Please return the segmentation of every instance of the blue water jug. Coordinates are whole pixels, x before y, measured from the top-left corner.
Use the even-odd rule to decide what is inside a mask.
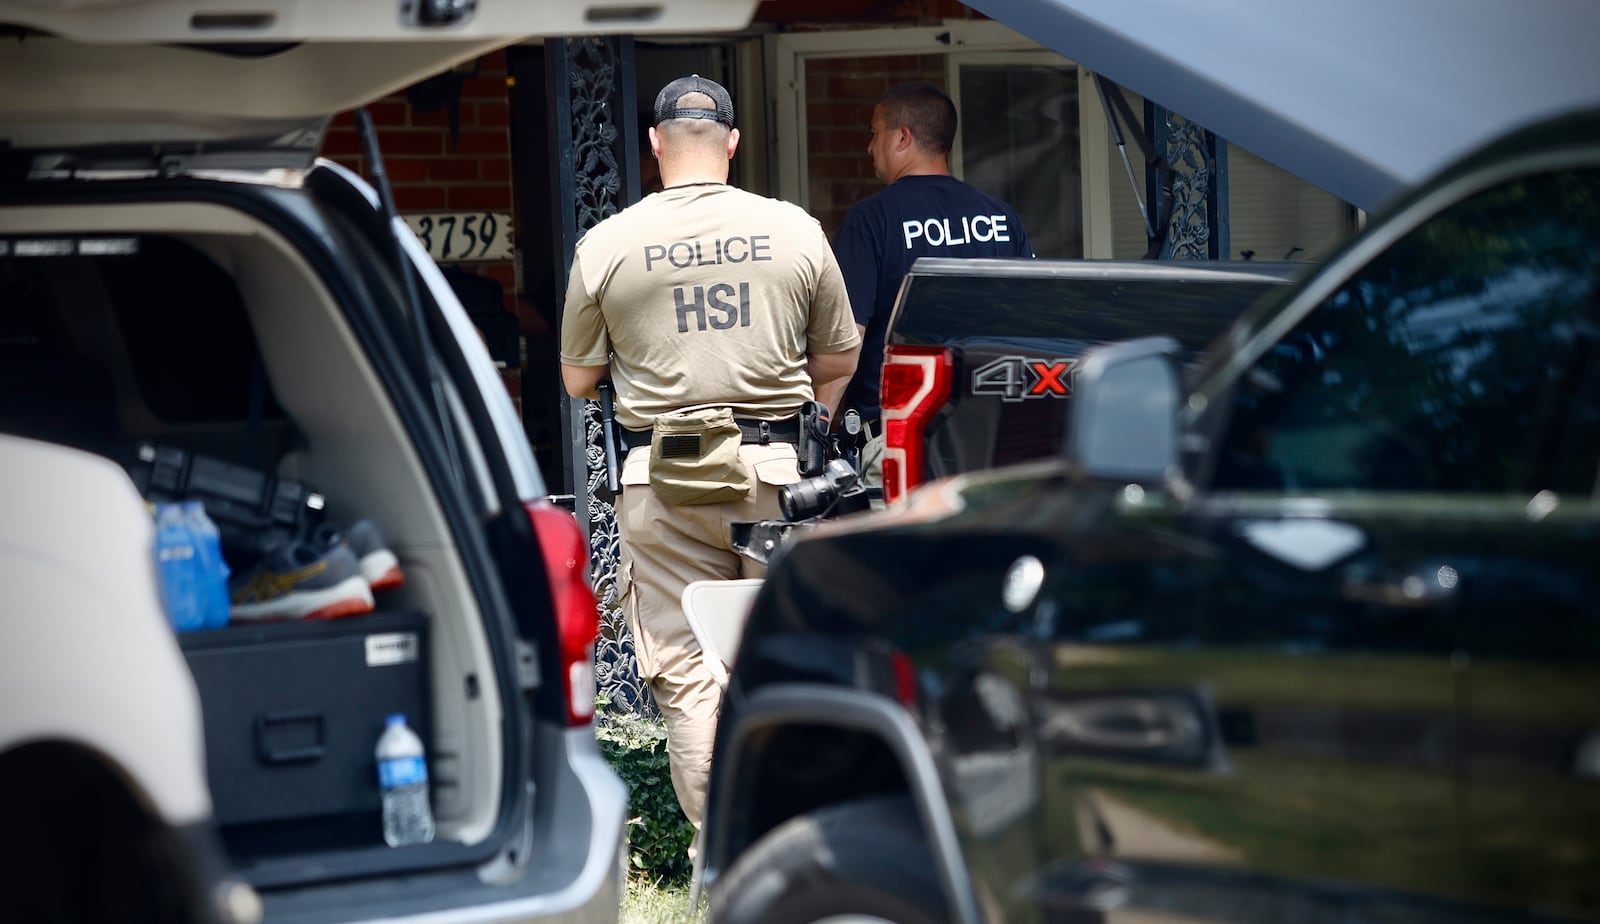
[[[186,501],[183,505],[186,520],[194,537],[199,561],[197,593],[203,628],[222,628],[228,624],[230,600],[228,585],[229,568],[222,553],[219,529],[206,513],[202,502]]]
[[[202,600],[203,570],[197,539],[181,504],[157,504],[155,513],[157,566],[162,600],[170,624],[178,631],[192,631],[206,627]]]

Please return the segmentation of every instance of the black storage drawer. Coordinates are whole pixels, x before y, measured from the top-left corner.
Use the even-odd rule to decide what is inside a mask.
[[[202,705],[209,780],[217,822],[225,828],[272,822],[278,827],[360,816],[378,817],[381,810],[374,751],[387,714],[401,712],[426,743],[429,739],[426,616],[416,612],[386,612],[322,622],[295,622],[232,626],[225,629],[179,634],[179,640],[199,690]],[[376,837],[382,829],[363,824]]]

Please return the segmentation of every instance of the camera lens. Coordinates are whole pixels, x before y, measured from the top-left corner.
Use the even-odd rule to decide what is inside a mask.
[[[779,487],[779,506],[784,518],[791,521],[802,520],[819,515],[834,498],[836,491],[834,486],[826,476],[816,476]]]

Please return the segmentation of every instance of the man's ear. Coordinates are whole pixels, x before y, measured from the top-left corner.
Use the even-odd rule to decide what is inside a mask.
[[[916,140],[909,126],[901,125],[896,131],[896,141],[895,146],[896,150],[904,151],[916,146]]]
[[[737,128],[732,128],[729,133],[727,144],[727,157],[731,160],[735,154],[740,138],[740,134]]]
[[[653,157],[659,159],[661,148],[661,137],[659,131],[655,126],[651,126],[647,130],[648,139],[651,152]]]

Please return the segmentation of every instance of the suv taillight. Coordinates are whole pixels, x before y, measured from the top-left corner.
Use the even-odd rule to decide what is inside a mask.
[[[599,615],[595,597],[587,580],[588,542],[570,511],[543,501],[525,503],[541,551],[556,617],[560,650],[560,667],[569,726],[582,726],[593,720],[595,693],[594,652],[599,626]]]
[[[927,425],[949,397],[953,378],[953,354],[948,348],[891,345],[887,347],[882,371],[880,404],[885,443],[882,471],[884,495],[887,502],[895,502],[924,480],[924,436]]]

